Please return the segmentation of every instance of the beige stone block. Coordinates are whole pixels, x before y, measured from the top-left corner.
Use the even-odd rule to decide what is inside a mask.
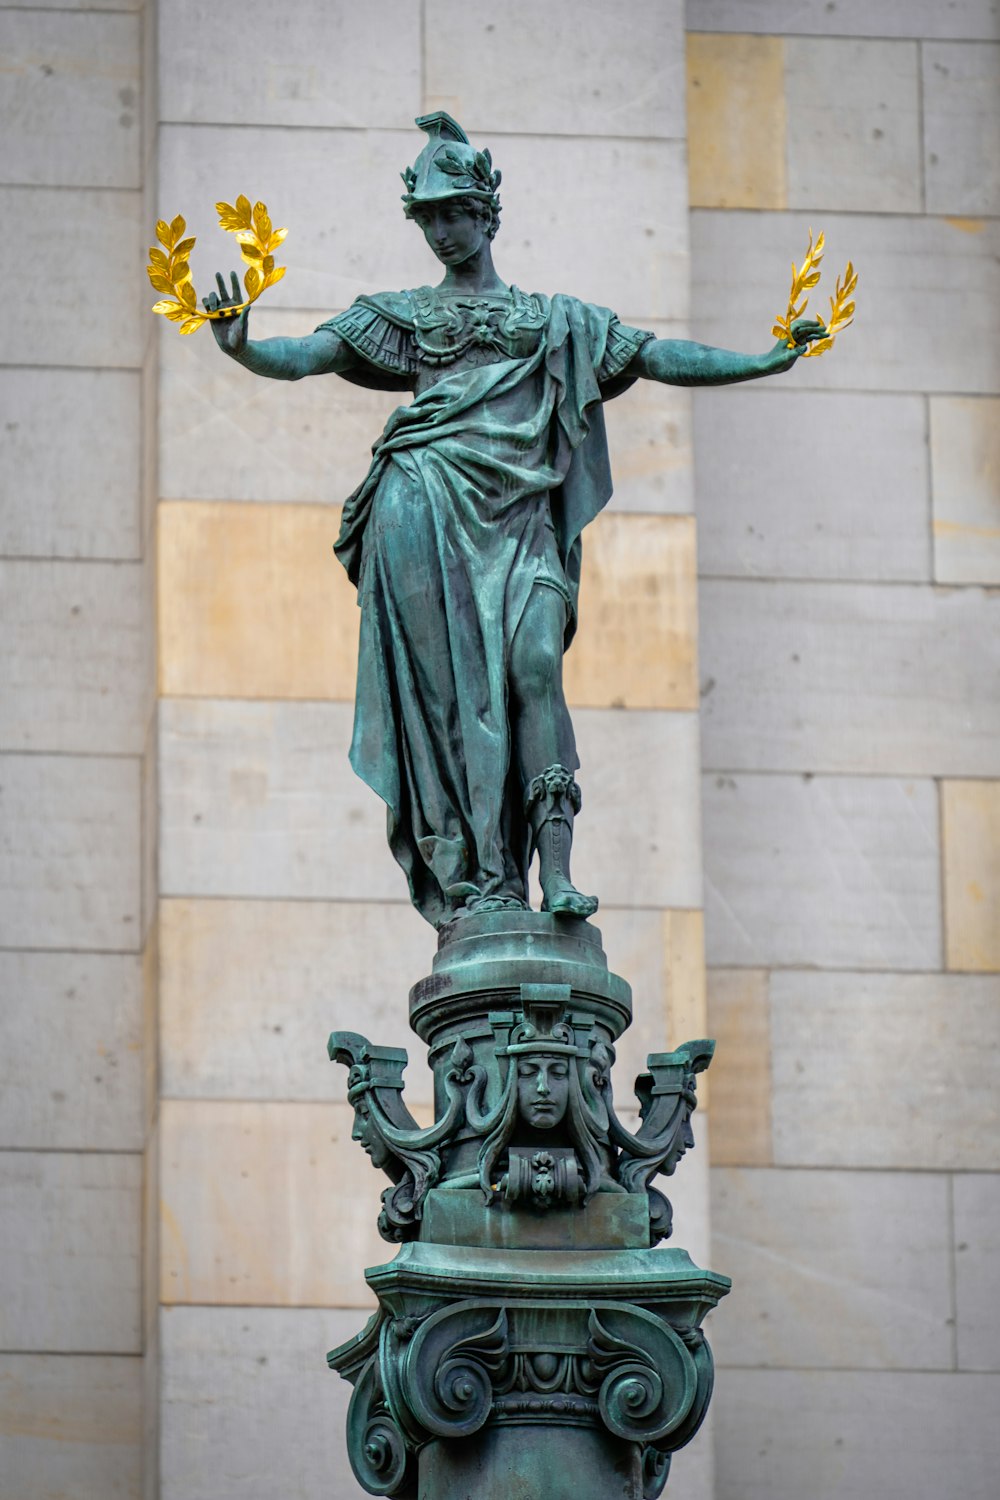
[[[1000,978],[930,974],[822,973],[786,970],[770,976],[771,1005],[774,1161],[779,1165],[930,1170],[1000,1170],[1000,1106],[996,1085],[996,1058],[1000,1049]]]
[[[706,1036],[704,1008],[704,970],[702,914],[697,911],[663,911],[602,907],[597,917],[610,969],[627,980],[633,992],[633,1023],[616,1044],[616,1060],[613,1082],[619,1112],[636,1110],[633,1088],[637,1075],[645,1070],[649,1053],[671,1050],[686,1041]],[[698,1082],[699,1104],[704,1108],[707,1102],[706,1074]]]
[[[142,1145],[141,1096],[141,985],[139,960],[131,955],[0,952],[0,993],[3,997],[4,1045],[0,1053],[0,1142],[5,1147],[80,1150],[140,1150]]]
[[[756,969],[714,969],[708,971],[708,1034],[716,1039],[716,1049],[711,1068],[713,1092],[712,1113],[712,1165],[768,1166],[772,1159],[771,1122],[771,1037],[767,971]]]
[[[325,1352],[347,1341],[364,1326],[365,1312],[307,1308],[273,1308],[169,1307],[161,1312],[162,1394],[160,1456],[160,1500],[240,1500],[263,1495],[327,1496],[329,1500],[362,1500],[363,1494],[348,1465],[345,1434],[350,1385],[326,1367]]]
[[[953,1179],[957,1322],[957,1361],[960,1369],[1000,1371],[1000,1173],[956,1175]]]
[[[1000,34],[992,42],[973,46],[946,41],[926,42],[922,48],[923,103],[927,212],[958,215],[998,215],[1000,207]]]
[[[969,589],[933,589],[922,586],[750,580],[705,580],[700,591],[701,670],[705,688],[702,703],[705,766],[725,771],[744,770],[974,776],[1000,774],[1000,592]]]
[[[797,34],[844,35],[851,37],[949,37],[972,40],[997,39],[998,19],[996,0],[950,0],[943,6],[932,0],[879,0],[876,6],[869,0],[836,0],[831,4],[799,4],[791,18],[787,0],[687,0],[687,25],[696,30],[727,32],[776,33],[793,29]]]
[[[928,532],[927,400],[923,395],[798,390],[777,381],[760,381],[724,388],[702,388],[693,394],[693,432],[696,461],[699,572],[703,576],[842,580],[923,581],[931,578],[931,542]]]
[[[0,1219],[6,1290],[0,1309],[0,1346],[6,1351],[138,1353],[140,1349],[140,1242],[142,1157],[124,1153],[1,1151],[0,1156]]]
[[[734,776],[720,774],[703,777],[706,930],[708,963],[724,967],[808,966],[892,970],[938,970],[942,964],[937,789],[932,781],[903,781],[888,777]]]
[[[366,391],[334,376],[284,383],[254,376],[219,352],[212,335],[204,329],[196,337],[182,338],[165,329],[160,349],[160,414],[159,425],[160,493],[163,499],[288,502],[331,505],[341,503],[363,480],[371,460],[371,448],[391,412],[407,394]],[[251,334],[257,339],[306,336],[332,312],[332,307],[297,313],[259,304],[252,312]]]
[[[446,109],[473,134],[514,131],[542,135],[683,137],[684,131],[681,61],[683,7],[674,0],[639,0],[623,12],[610,9],[598,0],[555,0],[540,8],[530,0],[509,0],[500,13],[488,0],[428,0],[425,15],[425,110]]]
[[[386,848],[382,803],[350,770],[347,759],[353,711],[350,704],[165,699],[161,704],[161,890],[167,896],[231,896],[398,901],[406,899],[405,879]],[[575,715],[585,807],[576,825],[574,872],[582,889],[596,891],[606,905],[701,908],[700,825],[697,795],[698,721],[693,713],[581,709]]]
[[[102,1355],[5,1354],[0,1355],[0,1444],[5,1492],[15,1500],[140,1500],[143,1457],[138,1362],[135,1357]]]
[[[715,1413],[717,1500],[841,1500],[850,1489],[889,1500],[950,1495],[966,1500],[993,1500],[1000,1457],[1000,1427],[995,1416],[1000,1399],[1000,1376],[931,1372],[726,1369],[720,1372],[712,1405]],[[712,1324],[717,1329],[728,1310],[725,1304]]]
[[[1000,584],[1000,398],[931,397],[929,401],[935,578],[942,583]]]
[[[440,268],[399,204],[399,171],[415,158],[422,138],[416,131],[353,130],[162,126],[159,203],[169,215],[181,208],[199,239],[193,264],[195,285],[208,287],[212,271],[235,264],[232,239],[214,226],[219,181],[245,182],[246,162],[253,160],[254,191],[290,231],[286,244],[288,275],[268,296],[270,308],[321,308],[325,317],[363,293],[417,286],[440,279]],[[530,291],[564,292],[614,309],[626,322],[687,317],[688,245],[684,151],[682,142],[518,135],[508,137],[494,155],[503,173],[504,221],[495,252],[500,276]],[[615,235],[584,234],[581,228],[614,216]],[[552,192],[552,182],[573,183],[573,213],[567,213],[563,196]],[[330,191],[317,196],[316,181],[330,184]]]
[[[980,971],[1000,970],[1000,781],[947,781],[942,784],[942,817],[946,960],[948,969]]]
[[[128,757],[20,755],[0,755],[0,790],[3,811],[0,826],[0,947],[133,952],[139,948],[139,761]]]
[[[685,389],[640,379],[621,397],[607,403],[604,409],[614,487],[610,508],[615,512],[690,513],[694,508],[691,393]],[[686,325],[647,320],[647,327],[659,338],[680,338],[687,335]]]
[[[827,248],[822,281],[809,305],[824,310],[835,280],[850,257],[859,272],[856,320],[829,354],[800,361],[771,388],[976,394],[996,394],[1000,380],[1000,224],[990,219],[950,219],[874,213],[823,213]],[[773,318],[787,306],[789,260],[800,261],[813,215],[695,211],[691,215],[692,327],[695,338],[726,348],[767,351]],[[912,334],[913,308],[919,308],[921,336]]]
[[[143,324],[138,312],[150,292],[143,268],[140,193],[122,190],[1,187],[0,192],[0,221],[17,228],[0,242],[0,284],[22,287],[27,266],[34,286],[45,287],[44,297],[17,295],[9,298],[5,309],[4,362],[10,365],[134,369],[141,363]]]
[[[355,1110],[346,1103],[273,1103],[166,1100],[160,1107],[161,1243],[160,1302],[274,1306],[368,1307],[373,1300],[364,1281],[364,1267],[391,1260],[395,1248],[380,1239],[376,1226],[382,1189],[389,1184],[351,1137]]]
[[[919,56],[915,41],[791,37],[785,40],[788,162],[788,206],[795,208],[883,213],[918,213],[922,210]]]
[[[5,556],[83,558],[131,560],[139,556],[138,492],[139,480],[139,392],[137,375],[132,371],[106,370],[0,369],[0,403],[4,412],[4,441],[0,449],[0,550]]]
[[[161,692],[168,695],[249,698],[353,699],[356,673],[358,626],[356,592],[331,551],[339,528],[339,512],[321,506],[173,503],[159,506],[158,583]]]
[[[139,18],[131,15],[36,13],[29,9],[0,12],[0,50],[5,60],[0,76],[0,123],[6,146],[3,176],[7,182],[80,188],[134,188],[139,186]]]
[[[580,630],[564,663],[564,682],[569,703],[588,707],[698,709],[695,526],[693,517],[603,514],[594,521],[584,541],[580,601]]]
[[[74,753],[140,753],[142,748],[143,630],[141,567],[131,563],[17,560],[0,562],[0,596],[3,600],[5,648],[0,663],[0,744],[5,750]]]
[[[331,1029],[359,1030],[377,1044],[409,1047],[406,1099],[427,1105],[432,1098],[423,1045],[407,1028],[407,998],[410,987],[429,973],[436,945],[434,932],[408,904],[308,901],[217,901],[164,900],[160,912],[160,1047],[161,1091],[165,1096],[227,1099],[331,1100],[344,1097],[344,1074],[327,1059],[326,1042]]]
[[[715,1328],[715,1356],[722,1365],[795,1368],[950,1369],[952,1360],[948,1179],[936,1174],[790,1171],[720,1166],[712,1172],[712,1232],[716,1268],[733,1277],[735,1285],[753,1289],[752,1297],[733,1298]]]
[[[159,72],[161,116],[166,120],[251,125],[406,128],[420,112],[421,17],[419,8],[405,0],[371,0],[363,6],[331,5],[321,0],[297,0],[294,13],[256,2],[240,9],[240,26],[233,30],[233,13],[224,5],[206,11],[191,0],[171,0],[160,18]],[[224,52],[231,64],[221,71],[215,62]]]
[[[786,153],[785,42],[778,36],[703,34],[691,29],[687,38],[687,92],[689,187],[691,205],[709,208],[781,209],[786,206]]]

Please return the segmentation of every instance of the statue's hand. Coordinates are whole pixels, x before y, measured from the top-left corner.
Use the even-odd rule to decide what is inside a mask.
[[[224,312],[227,316],[211,320],[211,326],[219,347],[232,356],[239,356],[247,341],[248,308],[239,313],[231,311],[245,300],[236,271],[231,273],[232,291],[227,291],[222,273],[216,273],[216,279],[219,290],[218,294],[212,293],[202,299],[206,309],[211,312]]]
[[[772,352],[773,369],[777,372],[789,369],[813,342],[826,336],[826,325],[818,320],[809,318],[795,320],[790,327],[796,345],[790,349],[784,339],[780,340]]]

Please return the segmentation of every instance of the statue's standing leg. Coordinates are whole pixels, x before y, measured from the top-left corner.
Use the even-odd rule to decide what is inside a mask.
[[[525,810],[532,836],[532,852],[538,851],[544,910],[589,918],[598,908],[597,898],[581,894],[571,883],[570,864],[574,816],[580,805],[580,792],[572,773],[577,763],[574,735],[562,685],[563,642],[566,622],[566,604],[560,592],[546,585],[535,585],[512,642],[510,657],[510,706],[513,749],[524,792]]]

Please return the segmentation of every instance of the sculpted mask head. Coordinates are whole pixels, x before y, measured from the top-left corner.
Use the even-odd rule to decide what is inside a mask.
[[[530,1126],[539,1130],[550,1130],[562,1123],[568,1106],[570,1086],[570,1060],[564,1056],[542,1053],[526,1053],[517,1058],[517,1095],[519,1116]]]

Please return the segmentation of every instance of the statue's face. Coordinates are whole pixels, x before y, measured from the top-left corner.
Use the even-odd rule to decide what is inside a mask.
[[[411,216],[421,229],[428,244],[440,262],[447,266],[460,266],[479,251],[487,239],[485,219],[480,214],[456,200],[446,199],[414,207]]]
[[[386,1164],[387,1154],[384,1143],[377,1133],[373,1130],[368,1108],[363,1099],[355,1105],[355,1120],[352,1132],[352,1139],[360,1143],[363,1149],[370,1157],[374,1166],[379,1169]]]
[[[540,1055],[524,1055],[517,1063],[517,1084],[519,1114],[528,1124],[537,1129],[545,1130],[554,1129],[563,1119],[567,1109],[569,1093],[569,1063],[565,1058]]]

